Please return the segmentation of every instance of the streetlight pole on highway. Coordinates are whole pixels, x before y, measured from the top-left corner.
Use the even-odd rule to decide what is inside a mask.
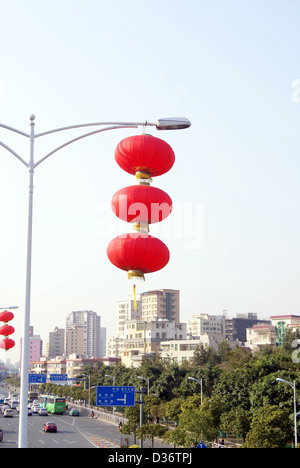
[[[39,165],[51,156],[60,150],[77,141],[102,132],[115,129],[134,128],[149,126],[153,126],[160,130],[173,130],[184,129],[190,127],[191,123],[187,118],[172,118],[158,119],[155,123],[145,122],[102,122],[73,125],[55,129],[40,133],[35,133],[35,116],[31,114],[30,121],[30,134],[0,123],[0,128],[16,133],[29,139],[30,145],[30,156],[28,162],[4,142],[0,141],[0,145],[20,161],[29,171],[29,190],[28,213],[27,251],[26,272],[25,306],[23,326],[22,351],[21,360],[20,418],[19,427],[19,448],[27,448],[28,416],[27,408],[28,400],[28,394],[29,348],[30,311],[31,293],[31,277],[32,243],[33,209],[34,171]],[[35,143],[36,139],[41,137],[59,132],[70,130],[86,128],[89,127],[94,129],[78,136],[70,140],[54,149],[39,160],[35,161],[34,153]]]
[[[147,382],[147,394],[149,397],[150,391],[150,378],[145,378],[141,376],[139,376],[136,378],[143,380]]]
[[[191,380],[196,382],[200,384],[201,390],[201,406],[203,403],[203,379],[199,380],[196,379],[192,377],[188,377],[188,380]]]
[[[298,444],[297,431],[297,417],[299,413],[297,413],[297,409],[296,390],[296,381],[292,382],[294,383],[285,380],[281,378],[277,378],[276,380],[280,382],[285,383],[292,387],[294,391],[294,422],[295,440],[295,447],[296,449]]]

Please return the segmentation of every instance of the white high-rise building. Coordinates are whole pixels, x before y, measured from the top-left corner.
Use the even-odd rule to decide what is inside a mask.
[[[107,345],[107,356],[114,357],[120,357],[123,347],[125,336],[125,322],[129,320],[141,320],[142,312],[141,302],[140,295],[137,295],[136,300],[136,310],[135,310],[133,297],[131,296],[126,300],[117,302],[117,331],[115,335],[109,338]]]

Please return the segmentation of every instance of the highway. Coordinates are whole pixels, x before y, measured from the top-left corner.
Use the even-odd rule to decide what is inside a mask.
[[[68,411],[63,415],[55,415],[41,416],[35,413],[28,417],[28,448],[118,448],[122,442],[125,446],[125,440],[128,436],[122,435],[119,431],[117,425],[105,421],[100,419],[93,419],[85,408],[80,409],[80,416],[70,416],[69,413],[73,405],[69,403]],[[2,429],[4,436],[3,440],[0,444],[0,448],[18,448],[19,415],[16,410],[12,410],[14,414],[12,418],[5,418],[0,411],[0,429]],[[42,426],[47,422],[53,422],[57,425],[58,433],[45,433]],[[164,447],[157,440],[154,447]],[[143,444],[145,448],[150,446],[150,440]],[[129,436],[129,441],[129,445],[133,443],[133,436]],[[0,389],[0,393],[8,393]]]
[[[121,441],[121,436],[117,427],[99,419],[93,419],[88,416],[80,416],[72,417],[67,413],[63,415],[55,415],[41,416],[34,414],[28,417],[28,448],[113,448],[115,440],[118,447]],[[0,448],[17,448],[18,442],[18,433],[19,417],[15,409],[13,418],[6,418],[0,413],[0,427],[5,435],[2,443],[0,443]],[[56,423],[58,431],[57,433],[44,433],[43,426],[46,421],[48,421]]]
[[[126,438],[120,434],[117,426],[100,419],[92,419],[88,411],[82,408],[79,416],[70,416],[69,413],[72,407],[70,403],[68,410],[64,415],[55,415],[41,416],[35,413],[28,417],[28,448],[110,448],[119,447],[121,442]],[[2,429],[4,436],[3,440],[0,444],[0,448],[18,448],[19,415],[17,411],[13,410],[13,418],[5,418],[0,411],[0,429]],[[44,433],[43,426],[47,421],[53,422],[57,425],[58,433]],[[8,395],[8,391],[1,386],[0,392],[6,396]]]

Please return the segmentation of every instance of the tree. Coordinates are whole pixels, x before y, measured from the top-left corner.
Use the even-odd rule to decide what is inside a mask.
[[[138,428],[136,432],[137,438],[144,441],[147,439],[151,439],[151,444],[153,449],[154,447],[154,440],[156,437],[159,438],[163,438],[164,434],[168,431],[166,427],[159,424],[144,424],[143,426]]]
[[[183,428],[179,427],[178,427],[174,430],[170,430],[165,433],[163,437],[164,442],[168,444],[174,444],[174,447],[190,447],[194,445],[195,444],[195,440],[192,434],[188,432]]]
[[[138,429],[140,425],[140,410],[139,405],[136,404],[134,407],[130,407],[126,408],[125,415],[127,419],[127,423],[123,425],[121,429],[120,430],[121,433],[127,435],[133,434],[134,436],[134,444],[136,444],[137,432]]]
[[[254,412],[251,424],[251,428],[246,437],[244,448],[285,448],[288,441],[292,439],[293,435],[292,425],[289,416],[289,410],[281,409],[274,405],[270,405],[260,408]]]
[[[244,442],[245,442],[246,436],[250,429],[251,419],[251,413],[243,408],[235,408],[228,412],[221,415],[220,422],[220,429],[225,432],[231,432],[237,437],[241,434]]]
[[[181,407],[182,411],[179,418],[179,424],[178,428],[185,431],[191,435],[195,441],[199,442],[201,440],[213,440],[217,437],[223,405],[219,397],[214,397],[211,399],[204,399],[202,406],[201,403],[201,399],[200,395],[196,395],[188,398]]]
[[[175,422],[178,422],[181,414],[182,412],[182,406],[184,402],[184,398],[174,398],[174,399],[166,403],[165,414],[167,419],[170,419]]]

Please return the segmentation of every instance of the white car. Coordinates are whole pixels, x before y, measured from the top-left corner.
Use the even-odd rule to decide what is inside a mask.
[[[9,404],[11,409],[16,409],[19,403],[18,401],[14,400],[12,402],[11,400]]]
[[[38,413],[40,411],[41,407],[38,405],[34,405],[32,408],[32,412],[34,413]]]
[[[13,417],[13,413],[12,409],[8,408],[6,409],[5,409],[4,413],[4,417]]]
[[[48,412],[47,409],[43,408],[41,408],[38,412],[39,415],[42,416],[48,416]]]
[[[3,415],[6,409],[10,409],[8,405],[9,404],[6,404],[2,405],[1,410],[1,412]]]

